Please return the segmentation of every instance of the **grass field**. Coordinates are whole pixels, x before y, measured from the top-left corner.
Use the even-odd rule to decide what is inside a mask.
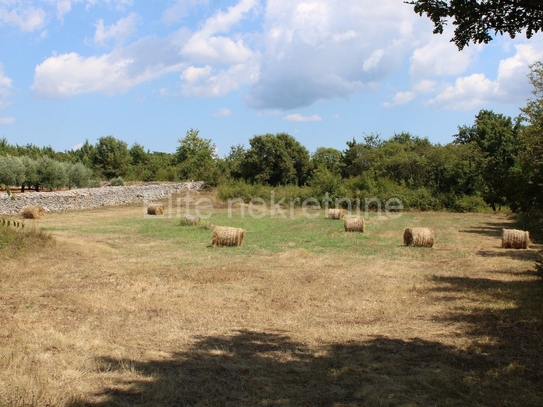
[[[144,218],[141,205],[49,214],[34,224],[26,220],[25,234],[43,227],[45,239],[31,239],[29,244],[6,244],[0,251],[0,406],[131,406],[135,405],[238,406],[543,406],[543,288],[532,268],[539,245],[526,250],[500,249],[501,228],[513,225],[504,214],[406,213],[397,220],[370,214],[364,234],[343,232],[343,221],[303,217],[300,208],[286,218],[263,212],[260,220],[216,207],[209,223],[245,228],[246,232],[242,247],[210,247],[212,231],[199,226],[181,226],[177,217]],[[434,249],[403,247],[403,229],[418,226],[433,227],[437,236]]]

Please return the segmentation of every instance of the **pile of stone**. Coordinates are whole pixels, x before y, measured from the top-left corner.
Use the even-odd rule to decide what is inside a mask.
[[[112,206],[161,199],[176,193],[195,190],[203,190],[204,182],[197,182],[171,183],[161,183],[157,182],[125,186],[107,186],[99,188],[87,188],[64,191],[46,192],[27,192],[14,195],[16,199],[12,199],[7,193],[0,193],[0,214],[8,215],[19,214],[24,206],[33,205],[42,206],[46,212],[59,212],[69,210],[77,210],[94,208],[104,206]]]

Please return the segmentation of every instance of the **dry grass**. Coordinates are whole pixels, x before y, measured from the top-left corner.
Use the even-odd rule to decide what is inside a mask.
[[[309,221],[297,210],[295,219],[231,220],[236,226],[243,227],[251,237],[238,249],[206,249],[210,232],[202,228],[182,228],[176,218],[144,218],[141,206],[50,214],[41,224],[55,236],[56,246],[13,259],[4,259],[0,274],[0,405],[16,406],[39,405],[254,405],[389,406],[542,405],[542,287],[529,270],[535,260],[537,247],[518,252],[500,249],[500,231],[511,224],[504,216],[485,214],[407,214],[397,220],[369,218],[365,234],[343,234],[343,225],[320,218]],[[403,246],[401,237],[406,225],[428,225],[439,231],[435,250],[411,250]],[[225,212],[217,211],[218,224],[225,220]]]

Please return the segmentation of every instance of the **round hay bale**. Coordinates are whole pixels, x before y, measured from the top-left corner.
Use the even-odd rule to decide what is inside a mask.
[[[529,232],[527,231],[512,229],[503,229],[502,232],[502,245],[501,243],[502,248],[528,249],[530,242]]]
[[[330,219],[342,219],[344,218],[344,214],[343,210],[339,209],[329,209],[328,212],[327,218]]]
[[[150,215],[164,215],[164,206],[161,204],[149,204],[147,208],[147,213]]]
[[[434,231],[430,228],[407,228],[404,232],[403,239],[405,246],[426,247],[433,247],[435,238]]]
[[[40,219],[44,217],[45,213],[45,211],[43,207],[38,205],[30,205],[26,206],[22,206],[21,213],[24,218],[29,219]]]
[[[216,226],[213,230],[212,246],[241,246],[244,236],[244,230],[240,228]]]
[[[182,217],[180,223],[183,225],[198,225],[200,222],[200,217],[193,215],[186,215]]]
[[[359,217],[355,217],[351,218],[345,218],[344,224],[345,232],[359,232],[363,233],[365,229],[365,222],[363,218]]]

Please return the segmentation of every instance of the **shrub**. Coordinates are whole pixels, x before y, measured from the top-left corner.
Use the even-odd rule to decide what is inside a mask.
[[[347,196],[347,190],[343,184],[340,176],[331,172],[327,169],[322,167],[315,171],[311,180],[310,184],[313,196],[319,200],[323,199],[323,203],[326,196],[332,200],[346,198]]]
[[[469,212],[483,212],[488,210],[488,206],[481,197],[477,196],[462,196],[457,198],[452,204],[451,209],[456,212],[462,212],[460,213]]]
[[[109,181],[109,185],[112,186],[124,186],[124,181],[122,177],[118,177],[114,178]]]
[[[87,185],[88,188],[100,188],[101,186],[101,181],[98,179],[90,179]]]
[[[246,203],[250,202],[254,198],[258,198],[267,199],[263,186],[258,184],[251,184],[246,182],[242,180],[236,180],[222,185],[218,187],[218,196],[222,201],[226,201],[230,199],[242,199]]]

